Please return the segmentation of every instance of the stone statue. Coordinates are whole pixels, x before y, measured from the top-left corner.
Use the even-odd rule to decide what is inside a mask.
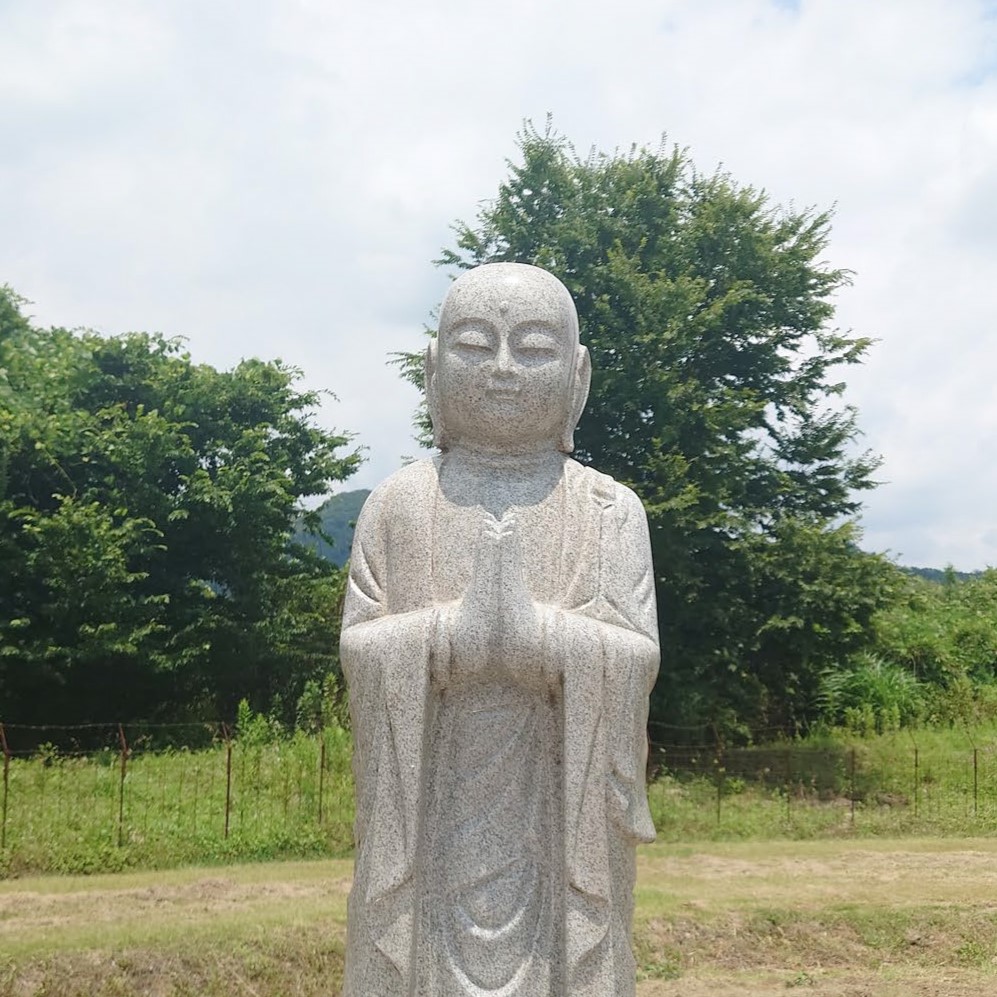
[[[342,664],[348,681],[355,745],[357,862],[349,906],[345,992],[346,997],[620,997],[636,993],[630,936],[636,843],[654,840],[645,792],[647,702],[659,659],[652,567],[645,513],[634,492],[567,457],[590,384],[590,357],[579,343],[577,314],[566,288],[549,273],[531,266],[498,262],[467,271],[453,284],[442,307],[439,332],[426,357],[427,395],[440,456],[404,467],[370,494],[356,527],[342,633]]]

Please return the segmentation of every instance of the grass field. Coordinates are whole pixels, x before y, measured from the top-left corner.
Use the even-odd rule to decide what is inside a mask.
[[[997,841],[908,839],[657,845],[641,849],[635,934],[640,967],[639,997],[756,997],[797,992],[822,997],[987,997],[997,991]],[[0,883],[0,997],[236,997],[322,997],[339,992],[350,863],[344,859],[77,877],[27,878]]]
[[[77,755],[42,749],[13,758],[0,792],[0,879],[47,873],[94,873],[259,861],[346,857],[351,851],[354,814],[350,734],[330,727],[322,737],[300,734],[266,743],[218,741],[198,750],[135,750],[123,765],[113,750]],[[667,748],[657,744],[649,801],[660,840],[673,842],[833,838],[978,837],[997,832],[997,728],[925,729],[854,740],[842,735],[719,750],[717,746]]]
[[[69,755],[42,752],[11,761],[6,785],[0,792],[0,878],[39,873],[94,873],[215,863],[343,856],[352,851],[353,793],[350,736],[339,729],[325,731],[324,743],[316,736],[299,735],[265,744],[217,744],[200,750],[145,751],[129,757],[124,770],[114,752]]]

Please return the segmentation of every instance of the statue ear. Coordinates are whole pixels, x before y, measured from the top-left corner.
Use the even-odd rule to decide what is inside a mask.
[[[434,338],[429,343],[426,350],[424,365],[424,376],[427,405],[433,430],[433,444],[441,450],[447,450],[447,445],[436,377],[438,366],[438,339]]]
[[[559,449],[565,453],[571,453],[574,449],[574,443],[573,434],[588,398],[591,380],[591,361],[587,348],[579,345],[576,352],[575,367],[573,374],[568,416],[561,439]]]

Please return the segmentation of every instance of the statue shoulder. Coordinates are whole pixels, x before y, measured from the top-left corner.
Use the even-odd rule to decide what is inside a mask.
[[[420,504],[429,501],[438,484],[439,458],[430,458],[411,462],[392,474],[373,489],[363,505],[358,521],[357,532],[366,528],[375,528],[386,520],[393,519]]]
[[[637,517],[638,521],[646,521],[646,515],[641,500],[633,490],[610,476],[586,465],[582,465],[572,459],[568,459],[566,466],[570,487],[588,490],[595,501],[605,507],[613,506],[620,520],[625,521],[632,517]]]

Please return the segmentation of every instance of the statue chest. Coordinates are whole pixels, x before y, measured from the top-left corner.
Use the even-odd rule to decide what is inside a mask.
[[[435,498],[431,544],[433,591],[433,602],[444,602],[459,599],[467,589],[473,574],[479,539],[483,530],[513,518],[524,579],[533,597],[540,602],[556,602],[563,589],[563,544],[566,509],[565,489],[559,481],[552,488],[542,483],[467,481],[460,489],[448,487],[445,479]]]

